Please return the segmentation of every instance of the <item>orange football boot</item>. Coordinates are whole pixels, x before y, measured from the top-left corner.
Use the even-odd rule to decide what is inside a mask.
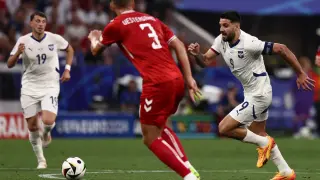
[[[258,157],[257,166],[259,168],[261,168],[267,163],[270,158],[272,148],[275,146],[275,142],[273,138],[269,136],[267,136],[268,140],[269,141],[267,146],[265,147],[261,147],[257,148],[258,153]]]
[[[279,173],[278,173],[270,180],[295,180],[296,179],[296,175],[293,169],[292,172],[289,176],[284,176]]]

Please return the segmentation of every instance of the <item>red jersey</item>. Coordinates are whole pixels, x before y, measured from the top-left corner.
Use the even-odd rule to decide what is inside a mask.
[[[117,17],[106,26],[103,31],[101,43],[106,46],[115,43],[117,43],[120,48],[126,56],[134,65],[140,73],[143,79],[143,85],[156,84],[172,80],[183,76],[172,57],[168,44],[176,38],[172,31],[164,24],[159,20],[149,15],[143,13],[132,11],[127,11]]]

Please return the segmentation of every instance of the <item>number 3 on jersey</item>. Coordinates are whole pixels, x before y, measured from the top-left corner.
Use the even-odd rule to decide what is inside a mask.
[[[143,23],[145,24],[141,24],[139,25],[142,30],[144,30],[146,27],[150,29],[151,33],[148,34],[149,37],[154,39],[154,42],[152,44],[152,48],[155,49],[161,49],[162,47],[159,40],[158,35],[157,35],[155,30],[154,29],[151,24],[147,23]]]

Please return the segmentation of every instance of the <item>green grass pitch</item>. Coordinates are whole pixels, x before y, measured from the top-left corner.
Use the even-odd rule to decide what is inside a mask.
[[[32,151],[31,146],[27,140],[0,140],[0,180],[44,180],[49,178],[56,179],[63,179],[60,168],[63,161],[68,157],[77,156],[83,159],[87,166],[87,172],[84,179],[89,180],[182,180],[179,176],[172,172],[165,166],[143,145],[141,140],[135,139],[54,139],[53,143],[45,151],[45,155],[47,159],[48,169],[44,170],[35,170],[36,165],[36,160]],[[182,142],[191,162],[201,173],[202,180],[267,180],[271,178],[277,170],[271,161],[262,169],[256,169],[257,154],[254,145],[241,143],[234,140],[220,139],[213,140],[183,140]],[[298,180],[320,180],[320,140],[308,140],[276,139],[282,153],[289,163],[296,171]]]

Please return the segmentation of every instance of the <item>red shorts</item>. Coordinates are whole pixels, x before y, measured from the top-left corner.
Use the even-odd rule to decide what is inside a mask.
[[[140,101],[140,120],[141,124],[154,125],[158,127],[162,127],[166,125],[167,120],[169,116],[175,113],[178,107],[180,102],[184,96],[184,81],[182,77],[170,81],[150,86],[144,87],[143,86],[143,90]]]

